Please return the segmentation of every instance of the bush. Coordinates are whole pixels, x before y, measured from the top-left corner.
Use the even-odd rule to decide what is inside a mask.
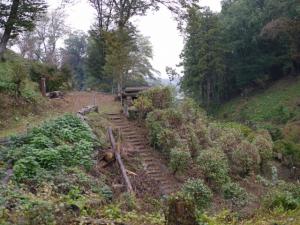
[[[41,78],[46,78],[47,87],[47,91],[55,91],[63,89],[69,89],[69,85],[70,86],[68,82],[70,77],[72,77],[70,71],[65,68],[59,69],[56,66],[39,63],[32,63],[30,69],[29,73],[32,80],[38,83],[40,82]]]
[[[151,111],[153,107],[150,99],[144,96],[139,96],[133,103],[133,105],[138,111],[139,120],[141,120],[145,118],[147,113]]]
[[[141,94],[139,95],[147,98],[151,101],[151,105],[152,105],[154,109],[164,109],[168,108],[172,106],[174,101],[172,91],[170,87],[155,87],[157,88],[152,88],[148,90],[141,93]]]
[[[18,58],[18,56],[14,56],[13,61],[1,62],[0,71],[0,92],[5,93],[18,98],[23,98],[25,101],[34,103],[40,98],[40,94],[37,83],[32,82],[29,77],[29,71],[27,66],[23,59]]]
[[[245,206],[247,202],[248,198],[247,193],[242,187],[240,187],[238,183],[228,182],[222,186],[223,194],[225,199],[230,199],[234,205],[238,207]]]
[[[210,205],[212,198],[213,195],[212,192],[208,186],[200,179],[195,179],[197,180],[189,180],[183,185],[182,190],[181,190],[184,196],[186,196],[192,200],[200,211],[206,208]]]
[[[283,134],[281,129],[279,127],[269,124],[265,125],[263,125],[262,128],[267,130],[270,134],[271,136],[273,141],[275,141],[283,138]]]
[[[229,122],[221,124],[222,127],[227,130],[232,130],[236,131],[236,132],[241,134],[245,137],[249,136],[252,132],[253,132],[251,128],[247,126],[240,123],[232,122]]]
[[[214,182],[219,186],[225,183],[229,180],[229,176],[228,174],[229,168],[227,158],[225,154],[224,154],[222,150],[215,148],[209,148],[211,149],[201,151],[198,156],[197,161],[198,166],[209,180]]]
[[[31,202],[24,207],[24,212],[26,220],[29,223],[27,224],[36,225],[42,225],[55,224],[55,220],[54,211],[55,210],[53,205],[45,201],[34,201],[32,202]]]
[[[289,123],[285,126],[283,130],[284,134],[284,139],[286,139],[295,143],[296,143],[300,144],[300,122],[298,121],[294,122]]]
[[[284,140],[279,140],[274,143],[274,151],[278,153],[282,153],[285,158],[288,159],[290,164],[300,163],[300,144],[297,144],[291,141],[283,139]]]
[[[14,173],[14,177],[17,182],[21,182],[26,180],[35,178],[35,177],[38,173],[38,172],[41,168],[39,164],[34,157],[30,156],[26,157],[17,161],[13,168]]]
[[[199,118],[192,124],[193,128],[193,132],[194,131],[199,143],[200,144],[202,148],[207,148],[210,143],[208,135],[208,131],[207,126],[205,120]]]
[[[217,143],[222,150],[226,153],[232,153],[237,147],[241,142],[243,137],[241,133],[238,130],[232,129],[230,130],[229,130],[220,137],[217,141]]]
[[[192,158],[194,158],[198,156],[198,153],[201,148],[200,143],[193,128],[191,127],[192,126],[188,127],[188,146],[189,150],[191,153]]]
[[[192,160],[191,161],[191,156],[189,152],[187,151],[182,150],[178,148],[175,148],[171,150],[170,157],[170,167],[171,169],[174,173],[179,172],[183,172],[187,169],[189,164]]]
[[[273,155],[273,144],[271,139],[271,141],[267,139],[260,135],[257,135],[252,142],[254,146],[258,149],[262,162],[265,162],[271,159],[272,159]]]
[[[266,197],[264,199],[264,207],[272,210],[278,208],[282,208],[285,210],[293,210],[299,207],[300,205],[300,188],[299,184],[285,183],[281,183],[283,184],[280,184],[268,193]]]
[[[210,123],[208,127],[207,134],[209,141],[212,142],[216,141],[219,137],[223,136],[224,132],[224,130],[221,125],[222,124],[216,123]]]
[[[162,118],[165,123],[166,126],[172,128],[176,129],[182,126],[183,120],[182,114],[178,110],[171,108],[163,110],[163,118]]]
[[[244,176],[248,175],[252,172],[254,172],[258,171],[261,161],[260,157],[259,152],[255,146],[247,141],[244,140],[238,145],[236,150],[232,152],[231,159],[232,171],[233,173],[237,173],[242,176]]]
[[[169,156],[171,148],[175,147],[179,142],[180,138],[175,129],[172,129],[176,126],[180,126],[181,122],[181,117],[180,113],[174,110],[170,109],[164,110],[156,110],[148,114],[146,121],[146,125],[148,129],[150,141],[153,146],[158,149],[162,151],[165,155]]]
[[[158,135],[158,140],[157,145],[159,150],[160,149],[165,156],[169,157],[171,149],[178,145],[180,140],[180,139],[179,135],[175,131],[168,129],[162,129],[160,133]]]
[[[179,109],[183,116],[186,122],[195,122],[199,117],[206,118],[206,114],[204,110],[199,107],[199,106],[193,99],[189,98],[185,98],[181,103],[180,102]]]
[[[36,152],[36,159],[41,167],[47,169],[47,170],[51,170],[58,169],[62,164],[62,158],[59,152],[55,149],[44,149],[46,150],[41,150]]]

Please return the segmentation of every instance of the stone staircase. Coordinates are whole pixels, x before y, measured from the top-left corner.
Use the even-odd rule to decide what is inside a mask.
[[[112,114],[107,114],[109,119],[115,128],[120,129],[123,138],[125,142],[133,146],[134,150],[138,155],[147,174],[150,178],[156,181],[160,184],[158,188],[160,192],[164,195],[168,195],[177,191],[180,186],[179,182],[176,179],[173,174],[169,171],[163,158],[158,152],[151,148],[147,139],[143,134],[144,130],[132,122],[128,121],[127,118],[120,114],[110,113]]]

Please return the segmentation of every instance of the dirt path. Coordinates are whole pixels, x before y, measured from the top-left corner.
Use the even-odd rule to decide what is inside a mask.
[[[47,120],[55,118],[65,113],[74,113],[86,106],[89,105],[97,104],[101,112],[109,112],[111,111],[118,112],[120,107],[118,103],[114,101],[114,96],[107,94],[96,92],[70,92],[65,95],[63,99],[56,99],[46,100],[45,102],[37,104],[25,110],[23,106],[17,107],[13,112],[11,107],[7,106],[5,110],[7,113],[7,115],[0,119],[0,125],[3,124],[0,128],[0,139],[14,134],[20,134],[26,132],[28,126],[31,127],[36,126]]]
[[[148,140],[145,136],[145,131],[139,127],[133,122],[128,121],[123,115],[116,113],[111,113],[107,115],[115,128],[119,128],[126,144],[127,145],[132,146],[132,153],[138,155],[147,174],[151,178],[159,183],[158,191],[164,195],[167,195],[175,192],[180,186],[179,182],[175,178],[170,172],[166,166],[167,162],[162,159],[162,156],[149,146]]]

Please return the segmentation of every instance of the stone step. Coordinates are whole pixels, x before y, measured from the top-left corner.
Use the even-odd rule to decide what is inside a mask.
[[[115,121],[118,120],[124,120],[120,117],[116,116],[117,117],[109,117],[109,120]]]

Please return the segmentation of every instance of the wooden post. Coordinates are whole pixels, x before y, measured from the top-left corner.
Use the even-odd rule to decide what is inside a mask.
[[[131,194],[135,193],[134,192],[130,181],[127,175],[127,173],[125,167],[121,158],[120,151],[120,150],[117,146],[113,135],[112,128],[110,127],[108,128],[108,132],[109,138],[112,146],[113,152],[114,150],[115,157],[118,163],[123,177],[126,185],[127,191]]]
[[[40,89],[43,97],[46,97],[46,78],[41,78],[40,85]]]

